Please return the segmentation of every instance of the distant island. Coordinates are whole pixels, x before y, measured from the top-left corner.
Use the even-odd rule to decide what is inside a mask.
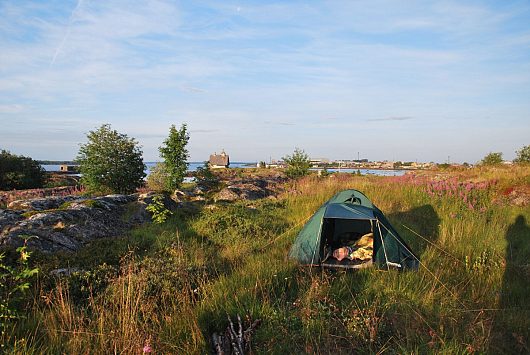
[[[63,161],[45,160],[37,160],[37,162],[41,165],[78,165],[78,163],[74,161]]]

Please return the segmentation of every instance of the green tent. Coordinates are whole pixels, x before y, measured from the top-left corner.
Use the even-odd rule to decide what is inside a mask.
[[[343,268],[359,268],[374,265],[384,268],[411,269],[418,269],[419,259],[411,250],[379,209],[363,194],[356,190],[345,190],[338,193],[318,209],[314,215],[310,218],[298,235],[290,251],[289,256],[303,264]],[[361,262],[348,260],[339,261],[330,256],[330,251],[342,246],[347,242],[353,242],[372,232],[372,244],[373,253],[370,260]]]

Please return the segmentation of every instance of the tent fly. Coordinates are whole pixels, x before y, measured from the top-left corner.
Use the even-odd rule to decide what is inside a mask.
[[[417,269],[419,264],[419,259],[411,250],[397,232],[390,224],[382,212],[363,194],[356,190],[346,190],[338,193],[322,206],[317,211],[304,226],[298,235],[290,251],[290,257],[295,259],[304,264],[316,265],[337,268],[361,268],[374,265],[382,268]],[[337,250],[347,247],[348,257],[337,257]]]

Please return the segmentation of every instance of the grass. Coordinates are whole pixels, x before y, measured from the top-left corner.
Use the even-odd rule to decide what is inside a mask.
[[[501,196],[506,188],[524,189],[530,175],[528,167],[515,167],[508,169],[476,169],[449,173],[460,182],[497,181],[474,195],[482,209],[471,208],[458,197],[444,193],[434,196],[428,193],[428,181],[449,176],[427,177],[422,183],[405,178],[365,177],[341,174],[326,178],[309,177],[290,184],[278,200],[215,205],[192,214],[177,213],[162,225],[145,225],[122,238],[99,240],[75,255],[36,256],[32,259],[41,269],[41,275],[28,298],[27,318],[18,321],[2,338],[11,353],[139,353],[148,342],[156,353],[208,353],[210,334],[226,329],[228,314],[263,320],[252,339],[254,353],[474,353],[521,353],[530,351],[529,293],[530,208],[513,206]],[[328,271],[300,266],[287,259],[287,252],[298,231],[315,210],[336,192],[348,188],[356,188],[363,192],[380,208],[421,259],[422,266],[418,272],[403,272],[368,269],[356,272]],[[79,271],[59,280],[47,276],[49,270],[58,267],[78,267]]]

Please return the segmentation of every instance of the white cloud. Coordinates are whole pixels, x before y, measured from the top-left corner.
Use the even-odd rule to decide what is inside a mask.
[[[0,105],[0,113],[9,114],[22,112],[24,110],[24,106],[19,104],[7,104],[3,105]]]

